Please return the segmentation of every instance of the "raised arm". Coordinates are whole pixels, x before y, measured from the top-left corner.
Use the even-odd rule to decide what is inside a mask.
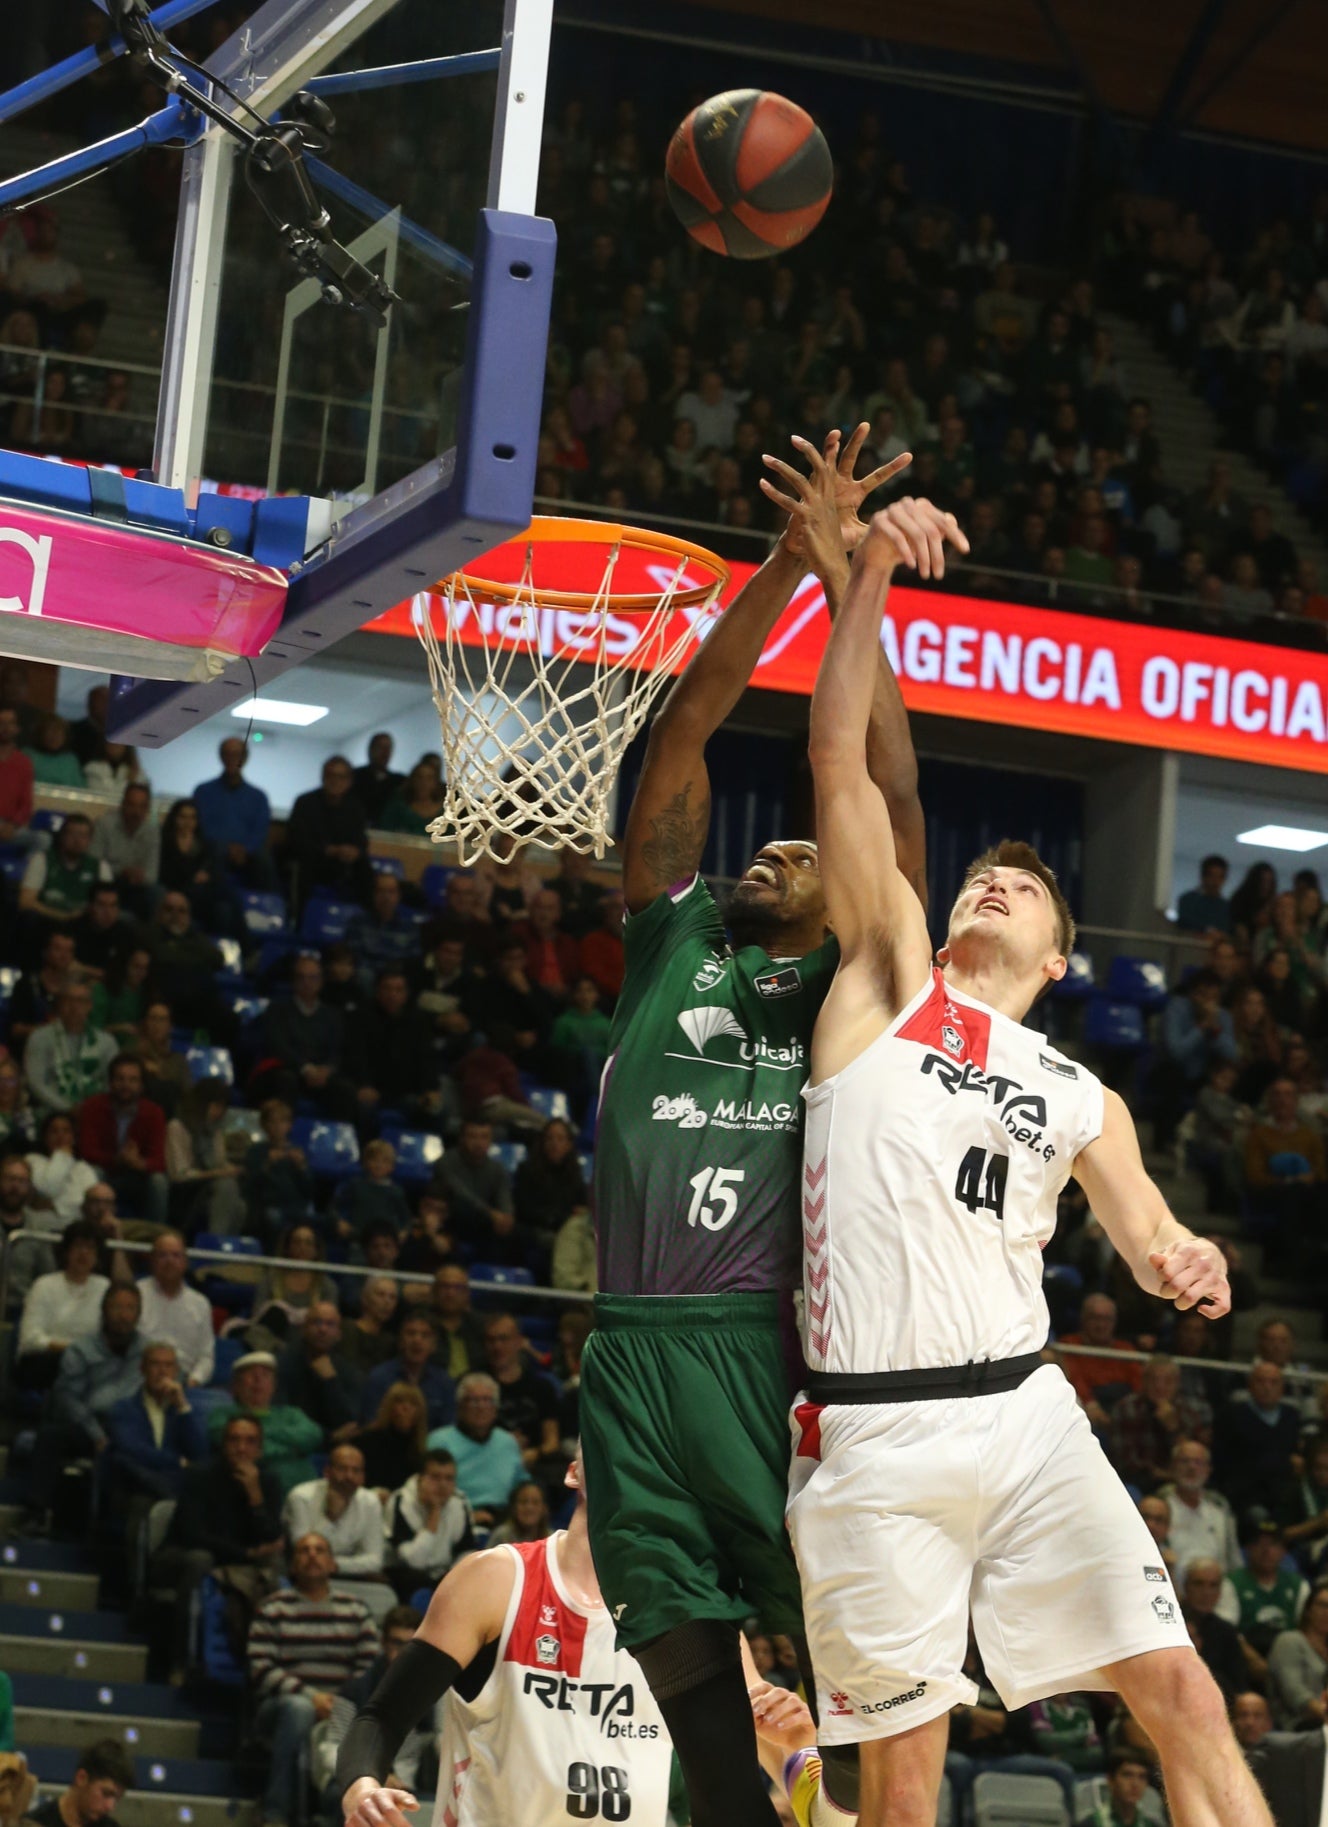
[[[692,874],[698,868],[709,826],[710,788],[704,757],[705,745],[733,710],[751,678],[768,637],[812,563],[794,528],[789,529],[760,569],[717,620],[666,698],[652,725],[644,765],[627,824],[624,846],[624,895],[629,912],[639,911],[671,886]],[[865,493],[894,477],[911,459],[903,455],[854,486]],[[805,440],[795,439],[798,448],[814,452]],[[826,453],[837,447],[837,434],[832,434]],[[849,460],[849,477],[859,445]],[[847,516],[858,526],[854,509]]]
[[[789,540],[799,542],[824,589],[831,621],[837,616],[849,578],[849,558],[868,530],[858,514],[864,502],[912,458],[906,456],[854,480],[854,469],[870,427],[863,421],[841,449],[839,432],[830,433],[823,456],[803,438],[792,439],[812,467],[806,477],[773,457],[763,459],[785,486],[781,492],[768,478],[761,481],[766,496],[790,514]],[[918,795],[918,771],[907,714],[897,680],[883,650],[878,649],[875,685],[866,745],[867,769],[885,800],[890,815],[899,868],[926,906],[925,823]],[[829,497],[838,523],[838,537],[824,537],[825,521],[817,512],[819,502]],[[968,542],[951,521],[946,535],[960,551],[968,550]],[[939,553],[938,576],[943,574],[943,553]]]
[[[398,1656],[348,1730],[338,1752],[335,1781],[342,1792],[342,1812],[348,1827],[409,1827],[402,1813],[418,1810],[418,1800],[407,1791],[389,1785],[393,1761],[409,1731],[427,1716],[483,1647],[499,1635],[513,1587],[516,1563],[499,1549],[472,1555],[456,1565],[436,1589],[418,1633]]]
[[[707,742],[732,711],[750,679],[767,638],[805,572],[805,563],[780,540],[766,561],[715,622],[661,706],[651,726],[642,771],[627,822],[623,854],[624,896],[628,912],[639,912],[673,885],[692,875],[699,866],[709,827],[711,795],[704,754]]]
[[[1206,1317],[1218,1318],[1230,1310],[1231,1300],[1225,1259],[1216,1245],[1196,1236],[1172,1216],[1164,1198],[1144,1167],[1133,1120],[1120,1095],[1106,1089],[1102,1133],[1077,1156],[1072,1172],[1087,1196],[1093,1213],[1144,1291],[1170,1299],[1182,1310],[1201,1304]]]
[[[881,623],[892,574],[898,564],[930,568],[931,555],[916,556],[905,527],[914,520],[900,505],[875,516],[855,556],[839,615],[832,626],[815,685],[810,713],[809,754],[814,778],[820,867],[829,922],[841,945],[842,970],[863,963],[879,987],[901,976],[911,984],[900,996],[901,1003],[917,991],[930,963],[925,924],[918,896],[900,872],[890,815],[867,766],[867,738],[875,699]]]

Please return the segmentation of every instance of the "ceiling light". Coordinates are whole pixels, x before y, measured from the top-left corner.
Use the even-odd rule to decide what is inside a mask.
[[[277,699],[251,698],[233,706],[231,713],[234,717],[275,724],[302,727],[308,726],[328,715],[330,707]]]
[[[1311,851],[1328,844],[1328,832],[1275,824],[1266,824],[1237,835],[1237,842],[1258,848],[1303,853]]]

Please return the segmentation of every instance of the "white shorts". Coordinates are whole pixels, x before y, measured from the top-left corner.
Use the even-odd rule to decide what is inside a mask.
[[[1149,1650],[1193,1646],[1153,1538],[1104,1455],[1061,1370],[1044,1365],[1015,1390],[992,1395],[892,1405],[795,1406],[788,1522],[800,1570],[809,1644],[817,1682],[821,1743],[847,1743],[897,1734],[977,1699],[977,1688],[962,1672],[970,1613],[988,1677],[1010,1710],[1065,1690],[1108,1687],[1102,1667]]]

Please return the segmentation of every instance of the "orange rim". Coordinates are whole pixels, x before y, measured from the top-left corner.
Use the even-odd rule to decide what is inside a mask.
[[[562,517],[535,517],[526,531],[495,549],[502,551],[549,544],[583,544],[608,548],[617,546],[677,561],[688,560],[705,568],[711,575],[709,582],[678,589],[672,597],[672,608],[680,610],[707,605],[728,584],[731,574],[728,564],[717,555],[693,541],[661,532],[613,523]],[[510,605],[528,592],[548,607],[584,611],[600,610],[621,614],[656,612],[664,592],[574,591],[485,578],[464,567],[440,581],[439,590],[448,590],[462,583],[472,597]]]

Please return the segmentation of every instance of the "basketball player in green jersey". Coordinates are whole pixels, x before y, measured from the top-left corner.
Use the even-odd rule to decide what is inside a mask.
[[[792,1330],[786,1323],[801,1270],[801,1092],[814,1020],[837,968],[812,842],[765,845],[721,912],[697,874],[710,820],[704,746],[734,708],[780,615],[809,571],[822,580],[832,615],[848,577],[846,553],[865,532],[856,512],[865,497],[909,462],[906,456],[854,483],[853,468],[868,427],[861,426],[842,451],[833,432],[823,454],[796,438],[811,475],[766,457],[788,494],[762,483],[791,520],[770,558],[712,628],[655,719],[624,842],[627,965],[601,1096],[594,1177],[600,1271],[595,1328],[583,1360],[581,1418],[589,1491],[589,1532],[598,1578],[623,1644],[635,1653],[668,1723],[688,1785],[695,1827],[770,1827],[774,1815],[759,1778],[752,1724],[739,1662],[738,1620],[757,1612],[768,1630],[802,1635],[798,1578],[785,1531]],[[874,706],[872,764],[916,886],[923,882],[923,823],[916,793],[916,766],[898,686],[882,654]],[[942,575],[944,540],[967,547],[952,523],[926,502],[896,504],[919,577]]]

